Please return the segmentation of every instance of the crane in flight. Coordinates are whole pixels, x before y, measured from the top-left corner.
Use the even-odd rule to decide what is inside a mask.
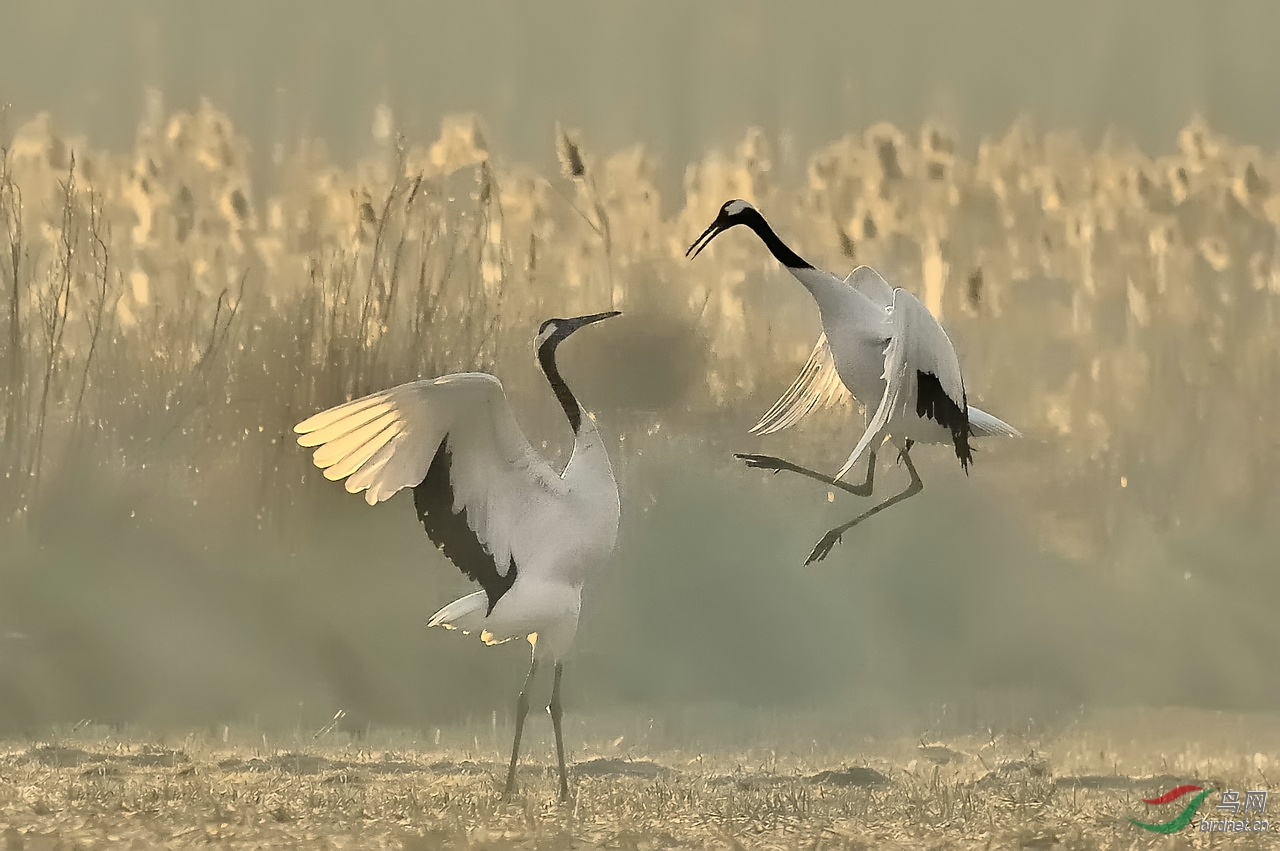
[[[737,454],[749,467],[799,474],[858,496],[872,495],[877,450],[887,438],[894,445],[912,480],[906,488],[825,534],[804,562],[810,564],[826,557],[846,531],[866,519],[920,492],[924,485],[909,454],[914,443],[951,444],[965,472],[973,461],[971,437],[1018,436],[1018,429],[969,404],[958,359],[949,337],[924,304],[909,291],[891,286],[869,266],[858,266],[845,280],[811,265],[785,244],[755,207],[742,199],[725,202],[712,224],[691,244],[685,255],[694,259],[718,234],[739,225],[747,227],[815,299],[824,330],[797,379],[750,431],[754,434],[769,434],[790,427],[814,409],[835,403],[849,392],[870,415],[864,433],[836,476],[828,476],[770,455]],[[868,456],[866,479],[860,486],[842,481],[864,454]]]
[[[537,360],[575,435],[569,463],[560,474],[535,450],[517,424],[498,378],[485,373],[461,373],[406,383],[317,413],[295,426],[300,446],[316,448],[312,459],[328,480],[344,480],[347,492],[363,492],[369,506],[385,501],[404,488],[412,489],[416,513],[430,539],[459,570],[482,589],[443,606],[428,623],[478,635],[488,645],[526,637],[532,647],[531,662],[517,701],[516,726],[504,797],[512,795],[531,685],[541,660],[550,660],[555,670],[549,710],[555,734],[561,801],[569,796],[562,731],[561,684],[564,660],[578,627],[582,586],[589,573],[612,555],[616,545],[620,512],[618,486],[595,418],[582,408],[558,371],[556,348],[576,330],[619,314],[611,311],[543,322],[534,340]]]

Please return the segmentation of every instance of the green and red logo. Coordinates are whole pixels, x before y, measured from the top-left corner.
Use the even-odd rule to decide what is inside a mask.
[[[1199,786],[1187,784],[1178,786],[1163,794],[1151,799],[1143,799],[1143,803],[1150,805],[1161,805],[1169,803],[1193,792],[1198,792],[1177,816],[1167,821],[1158,823],[1148,823],[1128,818],[1131,823],[1145,830],[1163,834],[1171,834],[1184,828],[1191,822],[1203,801],[1212,791]]]

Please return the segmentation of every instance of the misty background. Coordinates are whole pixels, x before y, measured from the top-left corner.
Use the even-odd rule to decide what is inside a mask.
[[[973,725],[1102,704],[1275,708],[1280,692],[1275,675],[1280,386],[1280,126],[1275,6],[1132,3],[867,6],[745,3],[509,6],[504,4],[6,4],[1,57],[0,360],[5,405],[0,435],[0,725],[13,734],[74,722],[322,728],[340,708],[348,731],[375,725],[420,728],[509,714],[527,652],[424,629],[427,616],[470,586],[427,542],[404,494],[375,510],[322,478],[289,434],[293,422],[339,401],[420,376],[483,368],[502,377],[528,435],[562,464],[571,440],[529,348],[541,320],[618,307],[625,317],[577,336],[560,353],[565,376],[612,436],[624,507],[619,555],[589,585],[565,694],[571,712],[638,719],[727,718],[746,710]],[[817,412],[791,432],[759,440],[746,431],[797,374],[819,330],[810,299],[753,240],[734,232],[689,264],[682,251],[730,197],[750,198],[808,260],[841,273],[864,261],[925,299],[956,341],[972,401],[1023,429],[1023,440],[983,443],[967,478],[944,448],[915,452],[926,493],[854,530],[821,566],[799,567],[817,537],[865,506],[812,485],[743,469],[730,453],[761,450],[834,471],[856,441],[863,421],[854,407]],[[906,481],[885,457],[876,480],[886,496]]]

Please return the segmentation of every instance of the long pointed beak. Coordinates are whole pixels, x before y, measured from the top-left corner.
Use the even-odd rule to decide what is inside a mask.
[[[721,232],[727,228],[714,221],[690,246],[686,253],[686,257],[693,259]]]
[[[621,311],[608,311],[604,312],[576,317],[565,322],[570,325],[570,333],[588,325],[610,318],[621,315]]]

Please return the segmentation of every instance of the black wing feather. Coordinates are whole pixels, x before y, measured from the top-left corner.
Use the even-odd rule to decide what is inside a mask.
[[[452,459],[447,434],[435,455],[424,480],[414,488],[414,500],[418,515],[429,537],[464,575],[481,585],[488,598],[487,616],[491,612],[498,601],[512,586],[517,576],[517,567],[513,556],[505,573],[500,572],[495,560],[468,523],[466,510],[454,513],[454,497],[451,475]]]
[[[917,370],[917,416],[932,419],[950,431],[958,458],[966,472],[972,460],[972,450],[969,444],[971,429],[967,413],[967,394],[962,392],[962,404],[958,405],[945,392],[938,378],[934,374]]]

